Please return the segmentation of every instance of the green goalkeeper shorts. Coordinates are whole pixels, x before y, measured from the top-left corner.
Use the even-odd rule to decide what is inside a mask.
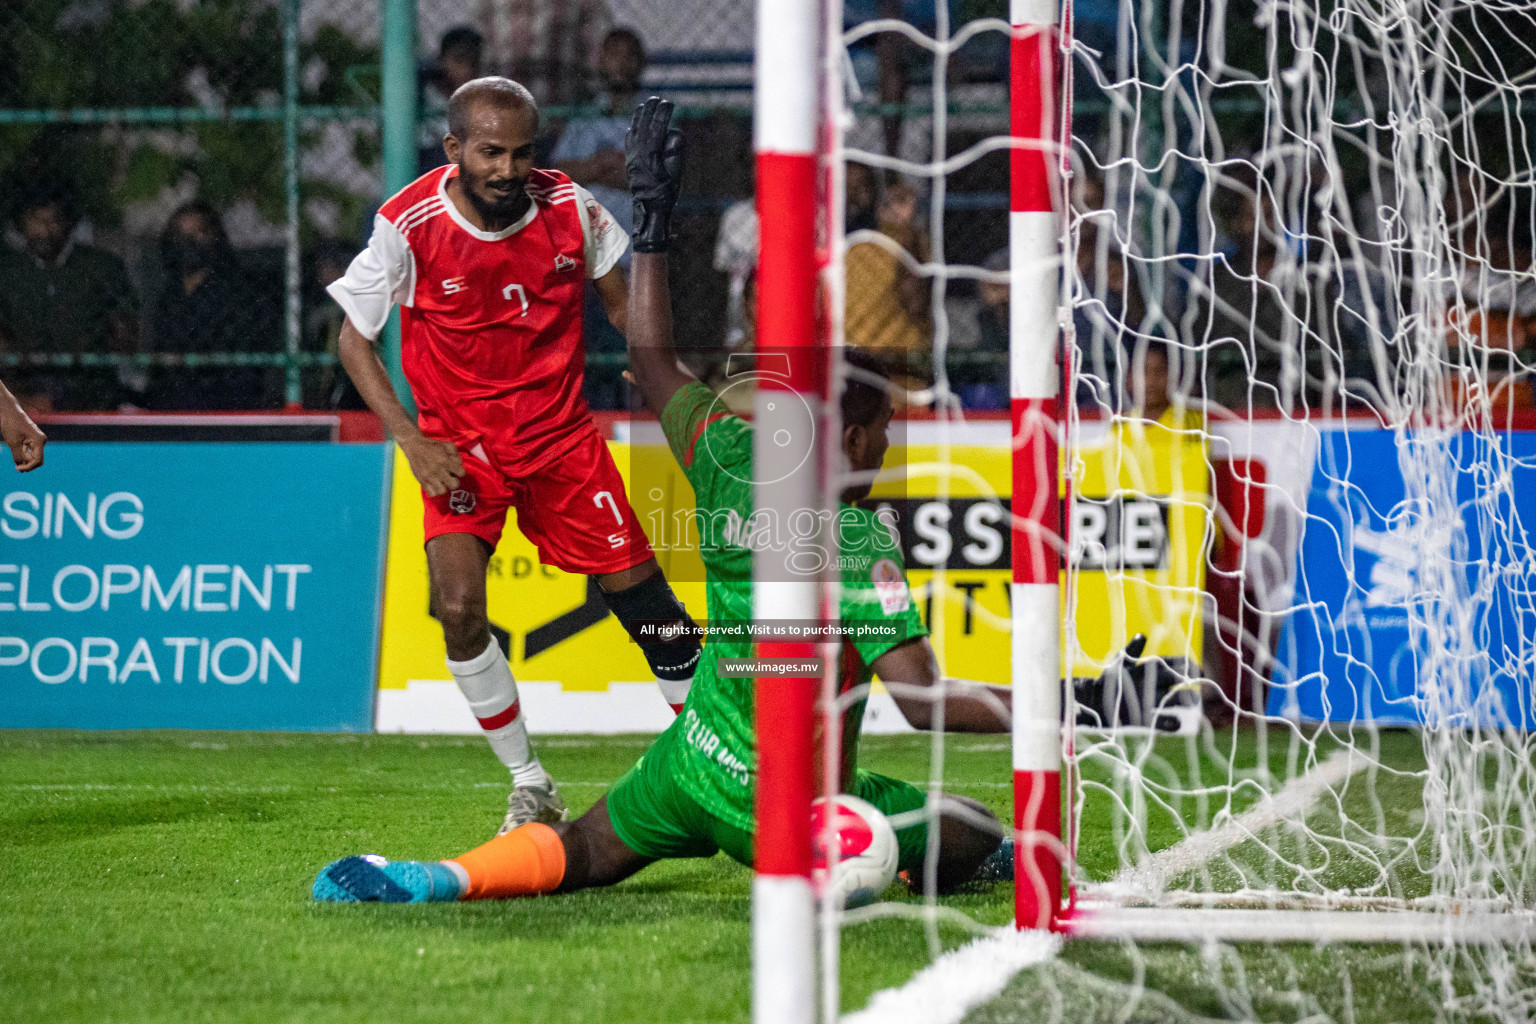
[[[707,809],[678,783],[681,760],[673,754],[684,741],[681,729],[675,727],[663,732],[637,763],[607,792],[608,818],[619,838],[636,853],[651,859],[710,857],[721,850],[745,866],[752,866],[752,834]],[[863,770],[857,771],[852,794],[864,799],[889,816],[923,808],[926,796],[912,784]],[[927,845],[926,822],[919,821],[896,830],[901,871],[921,866]]]

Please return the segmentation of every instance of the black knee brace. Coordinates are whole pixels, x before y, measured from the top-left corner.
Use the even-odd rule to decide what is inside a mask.
[[[679,681],[691,679],[701,654],[700,632],[661,574],[657,573],[638,584],[619,592],[602,591],[604,599],[631,637],[641,648],[654,674],[658,679]]]

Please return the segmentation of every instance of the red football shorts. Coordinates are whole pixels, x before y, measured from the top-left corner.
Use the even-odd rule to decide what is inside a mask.
[[[610,573],[629,569],[653,556],[651,546],[628,501],[622,479],[605,443],[594,427],[569,451],[534,472],[510,479],[484,459],[460,448],[460,456],[466,471],[455,490],[434,498],[423,493],[425,512],[425,540],[450,533],[467,533],[481,538],[494,548],[502,535],[508,510],[516,508],[519,528],[538,548],[540,561],[569,572],[589,575]]]

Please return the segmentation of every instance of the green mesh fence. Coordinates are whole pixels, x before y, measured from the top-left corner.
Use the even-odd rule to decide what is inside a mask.
[[[35,407],[61,410],[255,408],[326,404],[337,374],[319,281],[355,239],[366,210],[378,195],[378,109],[366,72],[378,64],[377,42],[342,25],[376,18],[376,0],[321,4],[229,0],[78,3],[64,0],[13,0],[0,11],[0,177],[7,244],[0,246],[0,270],[9,284],[0,300],[0,361],[9,380]]]

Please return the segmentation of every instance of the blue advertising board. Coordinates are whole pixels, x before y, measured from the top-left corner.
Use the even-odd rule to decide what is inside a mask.
[[[387,445],[247,443],[106,444],[76,443],[49,446],[45,467],[25,476],[5,472],[0,481],[0,727],[256,729],[366,731],[372,727],[390,455]]]
[[[1298,558],[1293,610],[1282,633],[1276,673],[1267,698],[1269,714],[1315,721],[1369,721],[1378,724],[1530,728],[1536,721],[1532,705],[1533,659],[1536,650],[1536,569],[1522,524],[1536,523],[1536,433],[1508,432],[1491,437],[1468,433],[1453,437],[1443,456],[1455,482],[1434,503],[1452,514],[1425,515],[1422,496],[1407,495],[1395,435],[1385,430],[1334,430],[1321,433]]]

